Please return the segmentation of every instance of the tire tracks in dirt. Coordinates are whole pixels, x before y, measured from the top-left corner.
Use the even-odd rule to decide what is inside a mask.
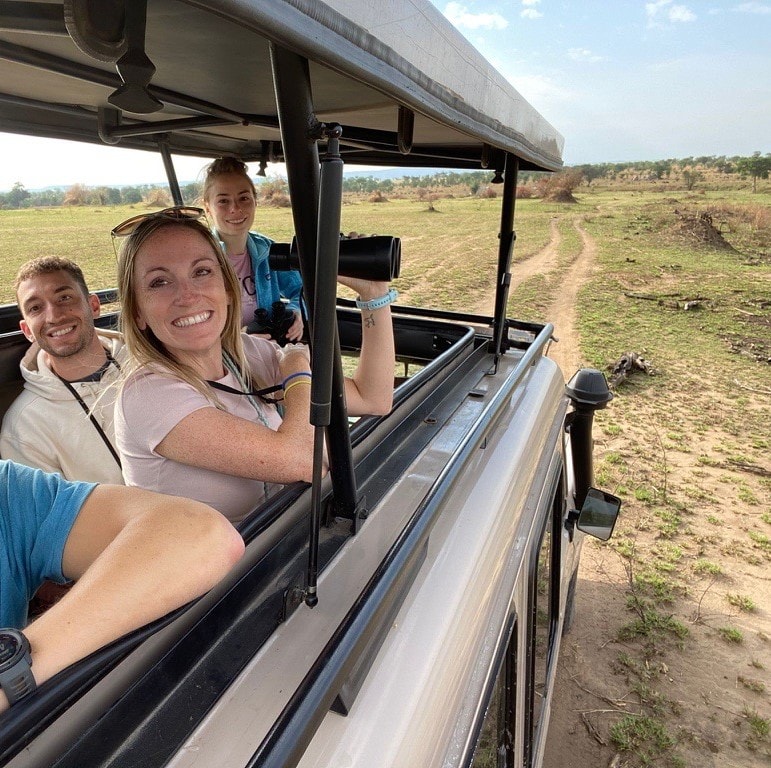
[[[510,291],[515,289],[524,282],[540,274],[550,272],[557,267],[558,255],[562,239],[559,227],[559,217],[554,216],[550,221],[550,238],[546,246],[532,256],[513,264],[511,269],[512,273]]]
[[[594,268],[597,249],[596,243],[583,226],[583,217],[574,217],[572,223],[581,238],[582,248],[563,272],[554,290],[554,294],[545,315],[546,319],[554,325],[554,338],[559,340],[550,344],[548,354],[560,367],[567,381],[583,363],[576,324],[578,293],[591,276]],[[561,217],[555,215],[550,222],[550,239],[546,246],[532,256],[512,264],[510,294],[526,281],[539,275],[546,275],[559,271],[559,251],[562,241],[560,230]],[[490,299],[488,298],[473,311],[481,313],[490,311]]]
[[[548,273],[556,268],[559,249],[562,239],[559,227],[559,217],[554,216],[550,222],[550,234],[548,243],[539,251],[519,261],[514,261],[510,268],[511,278],[509,291],[510,295],[519,285],[540,274]],[[472,313],[481,314],[492,314],[494,306],[494,294],[483,297],[471,310]]]
[[[570,265],[562,278],[545,317],[554,324],[554,336],[558,341],[550,345],[548,356],[557,362],[567,381],[583,363],[577,329],[577,300],[578,294],[593,272],[597,249],[596,243],[584,228],[581,218],[574,218],[573,225],[581,237],[582,249]]]

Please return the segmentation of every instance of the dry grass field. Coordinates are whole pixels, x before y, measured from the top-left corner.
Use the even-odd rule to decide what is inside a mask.
[[[581,363],[606,370],[630,351],[647,360],[650,371],[635,370],[615,388],[615,399],[596,417],[596,484],[624,498],[622,517],[611,542],[586,544],[580,573],[577,622],[563,643],[545,766],[551,768],[674,766],[745,768],[771,764],[771,371],[771,188],[766,181],[755,195],[746,190],[683,191],[671,188],[578,188],[576,204],[548,204],[536,199],[517,201],[517,238],[509,314],[523,319],[553,321],[558,342],[550,349],[568,378]],[[457,197],[432,201],[348,202],[343,209],[343,229],[401,236],[403,249],[400,303],[491,312],[500,200]],[[138,207],[0,211],[0,248],[3,255],[0,301],[12,301],[11,279],[18,264],[38,254],[65,254],[81,262],[94,289],[113,286],[115,260],[108,230],[121,220],[143,209]],[[279,240],[291,237],[290,211],[266,207],[258,212],[258,228]]]

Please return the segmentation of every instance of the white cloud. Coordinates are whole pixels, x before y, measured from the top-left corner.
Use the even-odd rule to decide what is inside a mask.
[[[668,11],[668,19],[673,22],[687,22],[695,20],[697,17],[690,9],[682,5],[673,5]]]
[[[592,63],[596,62],[603,61],[604,57],[593,53],[589,49],[581,48],[570,48],[568,51],[569,58],[575,61],[582,62],[588,62]]]
[[[476,29],[504,29],[508,26],[508,22],[504,17],[497,13],[470,13],[466,7],[457,2],[449,2],[444,10],[444,14],[457,28]]]
[[[655,0],[655,2],[650,2],[645,4],[645,10],[648,17],[651,18],[655,17],[660,9],[669,4],[673,0]]]
[[[761,14],[759,15],[771,14],[771,5],[759,2],[744,2],[735,7],[731,10],[742,13]]]
[[[645,9],[649,26],[656,26],[663,20],[673,23],[678,22],[687,22],[694,21],[697,17],[686,5],[672,4],[672,0],[656,0],[652,2],[645,3]]]
[[[577,91],[559,84],[552,78],[544,75],[512,74],[507,74],[505,70],[501,70],[504,75],[514,88],[541,112],[551,105],[558,103],[570,103],[579,101],[584,97]]]
[[[520,13],[521,18],[535,19],[540,18],[544,15],[534,7],[540,4],[541,0],[521,0],[523,8]]]

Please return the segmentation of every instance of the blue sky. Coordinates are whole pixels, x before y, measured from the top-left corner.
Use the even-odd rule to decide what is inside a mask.
[[[661,0],[642,2],[627,0],[461,0],[450,2],[431,0],[465,36],[565,137],[564,160],[569,164],[675,158],[706,155],[743,155],[771,151],[771,2],[725,2]]]
[[[650,0],[431,0],[460,31],[565,137],[565,164],[650,160],[706,155],[743,155],[771,151],[771,1]],[[62,141],[53,164],[41,141],[0,134],[0,190],[7,190],[18,180],[30,189],[51,184],[85,183],[89,185],[164,181],[162,161],[148,153],[97,147],[81,147]],[[195,179],[205,162],[187,158],[178,160],[179,179]],[[46,162],[34,162],[45,154]]]

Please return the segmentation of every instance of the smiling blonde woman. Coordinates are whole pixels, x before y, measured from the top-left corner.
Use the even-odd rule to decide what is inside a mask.
[[[307,347],[291,344],[283,350],[271,341],[240,333],[240,289],[234,270],[211,233],[191,209],[172,209],[145,217],[118,234],[129,234],[119,255],[118,276],[124,336],[135,363],[120,392],[116,408],[116,436],[127,484],[205,501],[236,523],[245,518],[270,490],[266,484],[311,480],[313,430],[309,422],[311,376]],[[361,303],[376,305],[362,312],[362,348],[357,371],[344,383],[348,411],[353,415],[386,413],[392,408],[394,348],[390,303],[395,294],[386,283],[341,277],[341,282],[359,293]]]

